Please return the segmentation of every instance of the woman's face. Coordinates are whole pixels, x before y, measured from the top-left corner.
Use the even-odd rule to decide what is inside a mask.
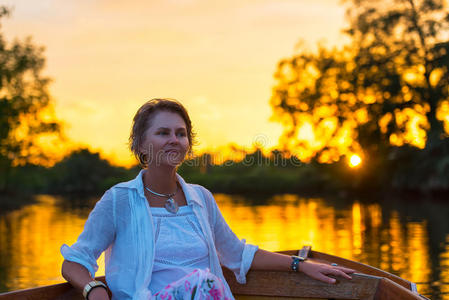
[[[188,139],[186,125],[183,119],[179,114],[167,111],[159,111],[150,119],[151,126],[146,131],[144,135],[144,140],[142,152],[148,156],[148,167],[164,165],[176,166],[182,163],[189,148],[189,141]]]

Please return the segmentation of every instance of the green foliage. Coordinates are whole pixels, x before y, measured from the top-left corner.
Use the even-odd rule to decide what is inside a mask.
[[[50,168],[37,165],[28,164],[12,168],[10,179],[10,189],[22,194],[39,193],[66,194],[100,194],[111,187],[116,183],[129,180],[135,177],[139,170],[138,167],[128,169],[111,165],[107,160],[102,159],[98,153],[92,152],[87,149],[78,149]]]
[[[433,147],[429,149],[420,150],[410,147],[403,147],[394,149],[390,155],[392,163],[390,169],[395,171],[390,173],[392,174],[390,187],[395,189],[413,191],[419,191],[427,194],[445,192],[449,191],[449,139],[445,139],[439,143],[437,147]]]
[[[49,79],[41,74],[45,64],[45,59],[43,55],[43,48],[35,46],[29,38],[24,41],[16,40],[10,44],[5,40],[4,35],[0,31],[0,169],[2,175],[0,179],[0,190],[6,189],[12,164],[24,164],[34,159],[44,160],[49,159],[36,143],[36,137],[50,133],[59,133],[60,127],[59,123],[52,120],[45,119],[41,114],[42,111],[51,107],[51,102],[48,90]],[[8,8],[0,6],[0,18],[7,16],[9,12]]]
[[[295,157],[286,158],[282,152],[275,151],[269,156],[264,156],[260,150],[247,154],[241,162],[227,161],[221,164],[212,164],[212,156],[207,153],[183,163],[178,170],[187,182],[201,184],[214,192],[231,193],[241,193],[255,196],[255,203],[262,201],[260,196],[281,193],[298,193],[310,195],[336,195],[355,192],[380,191],[390,192],[392,188],[404,190],[428,192],[449,190],[449,142],[445,142],[445,148],[438,148],[440,152],[433,152],[432,160],[427,159],[428,154],[413,147],[394,148],[389,160],[381,159],[365,167],[351,170],[343,160],[333,164],[320,164],[315,161],[307,164],[302,163]],[[111,165],[97,154],[85,149],[78,149],[51,168],[29,164],[12,168],[10,187],[18,194],[46,193],[71,195],[88,194],[99,195],[117,183],[133,179],[141,169],[137,166],[128,169]],[[0,199],[0,205],[12,206],[7,197]]]
[[[131,179],[136,175],[129,177],[128,170],[124,168],[112,166],[108,161],[100,158],[99,153],[93,153],[86,149],[81,149],[73,152],[63,160],[55,165],[50,171],[51,183],[50,181],[49,190],[54,193],[100,193],[105,191],[118,182]]]
[[[325,192],[331,190],[332,186],[328,178],[324,173],[320,173],[314,165],[301,163],[296,157],[285,158],[280,151],[273,151],[270,156],[264,156],[260,150],[256,150],[255,152],[246,154],[242,161],[239,162],[229,161],[216,165],[210,163],[211,159],[209,153],[185,162],[178,170],[181,175],[189,182],[200,184],[210,189],[214,192],[233,193],[270,194],[292,192],[299,192],[310,193]]]

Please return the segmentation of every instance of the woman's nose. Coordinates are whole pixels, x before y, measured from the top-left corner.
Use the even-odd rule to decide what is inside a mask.
[[[170,137],[169,142],[172,143],[178,143],[179,141],[179,140],[176,134],[174,133],[173,133],[169,135],[171,136]]]

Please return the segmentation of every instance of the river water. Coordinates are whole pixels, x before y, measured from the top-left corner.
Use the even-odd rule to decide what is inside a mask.
[[[229,225],[239,237],[268,250],[280,250],[297,249],[305,245],[311,245],[312,249],[365,263],[386,270],[416,283],[420,293],[432,299],[449,299],[449,203],[425,201],[385,200],[381,203],[367,203],[356,199],[333,201],[320,198],[308,198],[287,194],[261,199],[235,195],[215,194],[217,202]],[[94,197],[84,199],[45,195],[37,195],[35,203],[24,206],[17,210],[0,213],[0,292],[63,282],[60,272],[60,267],[63,260],[58,251],[62,243],[73,244],[83,228],[84,222],[98,198]],[[97,275],[104,275],[103,257],[100,257],[100,269]]]

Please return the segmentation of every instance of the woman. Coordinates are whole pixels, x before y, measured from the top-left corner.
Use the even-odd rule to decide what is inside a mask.
[[[106,279],[113,299],[164,299],[170,296],[177,299],[234,299],[223,276],[220,264],[226,266],[235,273],[238,282],[244,284],[249,269],[288,270],[300,271],[316,279],[331,283],[336,281],[326,275],[342,276],[349,279],[353,270],[302,261],[298,258],[266,251],[237,238],[225,222],[211,193],[201,186],[186,183],[175,171],[192,147],[194,136],[190,119],[186,110],[178,101],[166,99],[153,99],[144,104],[135,115],[130,138],[130,148],[144,168],[134,180],[117,184],[106,192],[90,214],[83,231],[74,245],[61,247],[61,252],[65,259],[62,266],[62,274],[74,287],[83,292],[87,300],[109,299],[104,285],[93,280],[97,267],[96,260],[105,250]]]

